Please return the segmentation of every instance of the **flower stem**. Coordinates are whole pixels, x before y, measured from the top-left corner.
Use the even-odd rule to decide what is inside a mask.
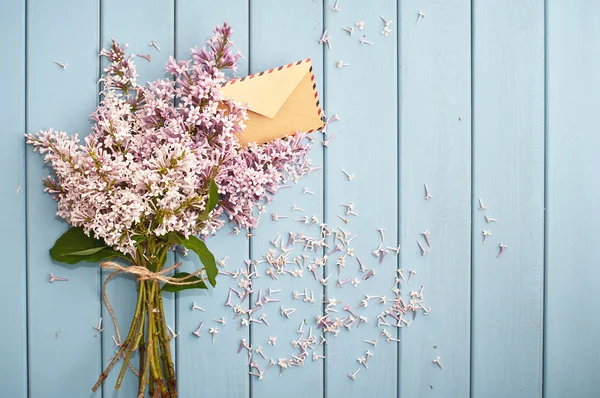
[[[156,306],[155,300],[158,283],[150,280],[148,283],[151,287],[147,302],[148,320],[148,351],[150,358],[150,368],[151,376],[154,381],[156,387],[164,398],[168,396],[167,388],[163,382],[164,380],[160,363],[158,333],[156,328],[157,316],[160,316],[160,311]],[[155,315],[155,310],[159,313]]]
[[[139,362],[140,376],[138,381],[139,385],[138,388],[138,392],[140,392],[141,391],[142,381],[147,370],[145,366],[145,343],[142,341],[139,345]],[[144,333],[144,329],[142,329],[142,334]]]
[[[108,376],[111,370],[123,354],[130,346],[133,332],[137,325],[139,321],[139,316],[142,309],[142,295],[138,293],[138,299],[135,312],[132,321],[128,335],[125,340],[122,344],[119,350],[111,362],[107,367],[104,372],[100,375],[95,385],[93,386],[92,391],[95,392],[100,386]]]
[[[159,283],[154,280],[140,280],[137,304],[128,334],[116,355],[106,369],[100,376],[93,389],[95,392],[106,378],[118,360],[123,357],[124,361],[115,386],[115,390],[119,390],[134,352],[138,349],[140,367],[139,371],[138,398],[144,398],[147,386],[151,397],[174,398],[178,396],[175,369],[170,346],[171,337],[168,331],[164,310],[162,294]],[[160,255],[157,264],[146,264],[149,269],[162,266]]]
[[[140,329],[135,340],[134,339],[134,344],[132,349],[135,350],[139,347],[141,349],[140,345],[144,343],[143,339],[144,335],[144,331],[146,316],[146,312],[144,307],[141,311],[141,314]],[[144,297],[144,300],[146,300],[146,297]]]
[[[147,283],[152,284],[150,291],[149,298],[146,303],[147,304],[148,326],[148,335],[147,339],[148,343],[148,355],[150,359],[150,369],[152,376],[155,380],[159,379],[158,369],[159,369],[156,365],[156,360],[157,354],[155,338],[156,334],[155,330],[154,311],[153,313],[154,305],[153,307],[154,289],[155,285],[152,281]]]
[[[121,345],[121,347],[111,362],[107,367],[104,372],[100,375],[95,385],[93,386],[92,391],[96,393],[97,390],[107,377],[111,370],[119,359],[125,350],[129,343],[127,340]]]
[[[144,325],[144,310],[142,305],[137,305],[134,317],[137,320],[137,324],[131,328],[129,334],[128,339],[132,338],[134,343],[134,344],[129,343],[125,353],[124,362],[119,375],[115,386],[115,390],[119,390],[121,386],[123,378],[132,354],[136,347],[135,342],[139,341],[139,336],[143,335]],[[145,284],[141,283],[140,284],[138,295],[138,304],[141,304],[141,302],[145,301],[146,296],[145,289]],[[135,331],[132,336],[132,332],[135,328]]]
[[[160,333],[159,338],[161,343],[162,357],[165,371],[168,376],[167,385],[169,390],[176,393],[176,381],[175,370],[170,348],[170,342],[171,338],[168,333],[164,312],[162,296],[161,297],[160,291],[157,295],[157,300],[159,311]]]
[[[138,398],[144,398],[145,392],[145,388],[148,381],[148,376],[150,372],[150,355],[151,350],[149,349],[149,345],[151,342],[148,337],[145,349],[147,349],[147,353],[146,353],[143,367],[141,371],[141,378],[139,387],[138,392]],[[149,334],[149,327],[148,329],[148,336]],[[142,284],[146,282],[141,282]]]

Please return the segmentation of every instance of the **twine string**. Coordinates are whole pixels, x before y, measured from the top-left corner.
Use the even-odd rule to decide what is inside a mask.
[[[182,286],[190,285],[200,282],[197,280],[189,280],[195,277],[200,278],[201,282],[206,280],[201,275],[202,269],[198,269],[186,276],[180,278],[164,275],[182,266],[181,262],[175,264],[169,267],[156,272],[151,271],[145,267],[134,265],[126,267],[114,262],[109,261],[100,263],[101,268],[107,270],[115,270],[104,280],[102,288],[102,293],[105,304],[112,319],[117,337],[118,343],[122,344],[120,332],[115,315],[106,293],[106,286],[109,281],[117,275],[121,273],[125,273],[137,276],[137,282],[148,281],[163,282],[171,285]]]

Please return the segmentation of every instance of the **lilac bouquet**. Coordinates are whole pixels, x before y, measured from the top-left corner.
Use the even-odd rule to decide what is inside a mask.
[[[232,51],[231,27],[226,24],[216,28],[206,47],[191,49],[191,59],[184,61],[169,60],[165,69],[173,78],[159,79],[144,86],[138,85],[133,56],[126,56],[125,48],[113,40],[111,48],[100,53],[110,61],[102,80],[102,101],[92,116],[93,128],[81,145],[78,137],[50,129],[34,135],[26,134],[27,141],[51,164],[55,175],[44,178],[45,191],[53,196],[58,205],[57,215],[73,226],[56,241],[49,253],[54,260],[71,264],[83,261],[100,262],[100,266],[113,271],[105,283],[120,272],[136,275],[139,284],[137,305],[129,331],[118,353],[99,378],[93,390],[97,390],[119,358],[125,358],[115,389],[119,388],[133,352],[140,351],[139,396],[143,398],[147,384],[152,396],[177,397],[176,380],[163,308],[161,292],[207,287],[205,281],[216,287],[217,270],[214,257],[202,239],[213,234],[229,220],[237,228],[255,228],[267,202],[287,180],[297,180],[311,170],[306,156],[309,148],[304,132],[261,145],[240,146],[237,138],[247,118],[245,105],[222,99],[219,89],[227,80],[223,70],[234,70],[241,55]],[[199,255],[203,267],[191,273],[170,273],[181,264],[165,267],[167,253],[180,244]],[[112,316],[112,310],[105,296],[107,307]]]

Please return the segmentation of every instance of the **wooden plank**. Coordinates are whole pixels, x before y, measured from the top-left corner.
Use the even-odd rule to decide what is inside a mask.
[[[417,272],[410,284],[404,284],[404,295],[424,285],[425,306],[433,308],[430,316],[418,318],[414,326],[402,330],[402,350],[400,362],[400,397],[427,396],[462,398],[469,396],[470,295],[471,141],[471,71],[470,0],[436,0],[425,3],[415,0],[402,1],[399,17],[401,21],[401,40],[400,169],[400,207],[402,247],[401,264],[406,273],[411,269]],[[426,229],[430,231],[431,249],[424,257],[416,241],[425,241],[420,234]],[[433,199],[425,200],[424,183],[428,186]],[[444,369],[440,370],[431,360],[439,356]],[[418,20],[418,11],[425,16]]]
[[[275,0],[251,1],[250,46],[250,72],[254,73],[302,59],[311,58],[318,89],[322,87],[323,67],[322,49],[318,43],[322,28],[322,2],[283,2]],[[267,358],[278,360],[300,354],[300,350],[292,347],[289,342],[298,338],[297,330],[304,319],[308,322],[303,329],[305,339],[311,327],[319,342],[321,333],[316,327],[315,316],[321,313],[323,288],[305,268],[303,278],[297,278],[290,275],[278,275],[279,281],[272,280],[266,273],[267,265],[261,264],[258,271],[263,276],[254,280],[252,305],[254,307],[259,288],[264,295],[268,288],[281,289],[280,293],[273,294],[273,298],[281,299],[280,303],[266,304],[257,314],[266,314],[270,326],[254,324],[251,329],[251,342],[254,347],[261,345]],[[293,220],[305,216],[323,219],[322,170],[306,176],[298,183],[277,193],[273,202],[269,204],[251,241],[251,254],[253,259],[260,260],[272,246],[269,242],[280,234],[286,243],[290,232],[301,233],[318,238],[319,228],[315,225],[309,228]],[[251,395],[255,397],[273,397],[277,392],[290,391],[297,397],[318,397],[323,395],[323,360],[313,361],[308,357],[303,366],[285,370],[278,376],[280,368],[275,366],[267,372],[264,379],[259,381],[253,376],[251,382]],[[314,132],[315,144],[309,155],[314,165],[322,165],[322,148],[318,134]],[[315,296],[314,304],[292,299],[292,291],[302,292],[305,288]],[[280,304],[285,308],[297,308],[296,312],[288,320],[280,314]],[[296,244],[289,258],[303,253],[301,245]],[[271,220],[272,212],[289,218],[276,221]],[[269,336],[279,337],[275,346],[267,344]],[[265,368],[268,362],[255,355],[260,367]],[[303,187],[308,188],[315,195],[302,195]],[[293,204],[305,212],[291,212]],[[313,260],[316,254],[307,252],[309,262]]]
[[[398,43],[397,6],[395,1],[387,0],[374,3],[360,2],[339,2],[340,12],[332,12],[335,0],[327,0],[325,7],[325,22],[332,40],[331,51],[325,50],[325,71],[326,75],[324,101],[327,115],[339,114],[340,121],[330,124],[327,129],[328,137],[337,136],[326,149],[325,206],[328,224],[358,235],[350,245],[367,268],[375,270],[376,275],[365,281],[355,258],[349,257],[339,279],[358,278],[363,282],[356,288],[348,284],[341,288],[337,286],[338,272],[335,262],[339,257],[332,257],[326,272],[333,274],[326,290],[327,299],[335,298],[353,307],[358,316],[366,316],[369,322],[349,331],[342,329],[338,337],[327,334],[328,344],[326,350],[326,396],[355,397],[369,396],[397,397],[398,343],[380,338],[375,348],[363,340],[376,340],[384,327],[378,328],[376,317],[392,304],[378,304],[373,299],[367,308],[357,308],[366,295],[385,295],[390,299],[394,297],[392,289],[399,258],[390,251],[381,264],[371,253],[381,242],[379,228],[385,228],[384,247],[395,247],[398,242],[398,102]],[[346,209],[341,203],[354,203],[359,217],[344,214]],[[368,360],[368,371],[356,359],[365,355],[367,349],[375,355]],[[393,21],[389,28],[393,31],[386,37],[381,34],[384,24],[381,17]],[[355,33],[351,36],[340,28],[352,26]],[[360,368],[355,382],[347,375]],[[351,65],[339,69],[336,63],[341,60]],[[364,29],[360,30],[354,23],[364,20]],[[359,39],[363,37],[374,45],[361,44]],[[342,170],[355,175],[350,182]],[[396,336],[397,328],[385,327],[389,332]],[[349,217],[348,226],[338,216]],[[343,314],[343,304],[338,308]]]
[[[104,49],[110,47],[112,38],[123,44],[128,43],[127,54],[151,54],[151,61],[135,56],[134,61],[139,76],[137,80],[140,85],[165,76],[164,66],[174,51],[174,0],[132,0],[125,2],[117,0],[102,0],[101,9],[101,43]],[[122,340],[127,335],[137,298],[137,284],[132,277],[120,276],[111,281],[107,286],[107,296],[111,303],[119,324]],[[113,391],[122,363],[120,361],[104,383],[105,393],[115,397],[125,397],[136,396],[138,389],[138,377],[132,372],[128,371],[118,392]],[[104,331],[102,336],[103,350],[103,369],[109,364],[117,349],[112,339],[116,334],[108,311],[103,306]],[[175,302],[173,294],[163,294],[167,324],[173,328],[175,324]],[[139,360],[136,353],[131,361],[135,369],[139,369]],[[154,39],[161,50],[159,51],[148,44]],[[131,23],[131,15],[136,15],[137,23]],[[108,64],[104,56],[101,60],[103,68]],[[112,272],[103,270],[103,279]],[[175,343],[171,342],[174,356]],[[168,261],[171,265],[173,261],[172,255]]]
[[[30,396],[71,396],[75,397],[102,396],[100,391],[94,395],[90,391],[100,372],[101,335],[91,327],[99,322],[100,311],[99,298],[100,274],[97,264],[70,266],[51,262],[48,252],[57,238],[67,229],[67,225],[56,217],[56,204],[43,190],[41,178],[48,175],[48,169],[43,167],[42,156],[27,149],[27,247],[28,311],[29,387]],[[29,0],[27,4],[27,73],[28,77],[27,96],[27,126],[30,133],[51,127],[84,136],[89,130],[89,116],[96,107],[97,91],[99,39],[98,35],[99,5],[97,1],[83,2],[75,0],[64,0],[53,2]],[[68,282],[48,283],[49,273],[68,278]],[[67,69],[63,70],[52,61],[67,62]]]
[[[476,4],[473,11],[473,164],[472,317],[471,387],[473,396],[500,397],[539,397],[542,393],[543,287],[544,253],[544,1],[512,1]],[[497,258],[500,243],[508,244],[507,251]],[[478,196],[489,210],[478,210]],[[492,233],[483,245],[483,229]],[[486,223],[485,215],[497,219],[498,223]]]
[[[0,347],[0,356],[3,360],[0,366],[0,385],[4,386],[3,394],[12,397],[27,397],[27,391],[26,274],[25,239],[25,158],[23,133],[25,128],[25,3],[21,0],[0,4],[0,24],[3,28],[4,40],[0,40],[0,52],[4,58],[12,61],[0,63],[0,76],[11,77],[4,80],[3,88],[4,94],[0,99],[0,119],[3,120],[2,145],[0,149],[0,196],[2,204],[0,211],[0,240],[5,248],[4,255],[5,266],[0,284],[0,302],[4,303],[0,308],[0,317],[3,321],[3,326],[0,330],[0,340],[4,342]]]
[[[600,276],[600,254],[596,249],[600,234],[597,224],[597,215],[600,211],[600,188],[597,183],[600,160],[597,149],[600,144],[600,137],[597,133],[597,104],[600,99],[600,80],[598,76],[600,57],[597,50],[600,45],[600,3],[578,1],[569,3],[559,2],[547,2],[546,48],[547,52],[547,98],[547,240],[544,379],[544,394],[546,398],[567,397],[593,397],[598,395],[600,364],[597,359],[600,319],[596,316],[600,293],[596,284]]]
[[[229,286],[237,288],[237,282],[224,275],[219,275],[217,289],[206,291],[190,290],[178,293],[177,330],[180,334],[178,338],[178,379],[180,397],[216,396],[236,398],[249,396],[249,385],[248,366],[243,354],[236,354],[241,338],[249,338],[249,331],[245,328],[238,330],[238,322],[232,320],[231,308],[223,306],[227,299]],[[226,21],[235,29],[233,39],[238,49],[248,58],[248,0],[231,0],[211,3],[188,0],[177,0],[176,19],[176,54],[178,59],[189,59],[190,49],[196,46],[202,46],[212,33],[214,27]],[[226,236],[230,231],[230,227],[225,227],[214,237],[208,239],[206,243],[217,259],[229,256],[225,267],[229,271],[241,268],[248,257],[249,244],[244,234]],[[190,270],[201,266],[195,257],[189,256],[194,260],[177,259],[184,262],[183,268]],[[248,73],[247,60],[242,59],[237,73],[244,76]],[[219,334],[215,336],[215,344],[211,343],[210,327],[219,327]],[[205,322],[201,333],[201,340],[191,333],[198,328],[200,322]],[[226,325],[220,326],[211,320],[225,317]],[[207,311],[191,310],[194,302]]]

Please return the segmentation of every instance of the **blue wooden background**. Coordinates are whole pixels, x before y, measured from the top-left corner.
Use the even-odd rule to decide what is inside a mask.
[[[0,4],[0,122],[0,238],[3,264],[0,285],[0,397],[132,397],[137,386],[131,372],[120,392],[113,391],[114,373],[95,395],[89,390],[114,352],[113,327],[106,321],[103,334],[92,328],[101,316],[109,320],[99,294],[103,275],[95,265],[68,267],[51,263],[47,251],[67,226],[54,216],[55,204],[43,193],[40,179],[48,173],[39,155],[25,147],[23,133],[53,127],[83,134],[90,129],[88,116],[97,104],[98,80],[102,65],[98,52],[114,38],[129,43],[132,53],[152,53],[152,62],[136,58],[141,82],[160,77],[169,54],[184,58],[193,46],[203,44],[214,26],[226,20],[234,26],[236,46],[244,53],[239,76],[311,56],[325,113],[342,118],[328,127],[337,136],[325,150],[319,133],[310,157],[324,167],[278,195],[267,211],[289,215],[292,203],[332,225],[339,225],[340,202],[354,202],[359,215],[347,227],[357,234],[356,253],[378,270],[366,288],[322,286],[310,277],[255,280],[255,289],[282,288],[283,305],[299,308],[291,321],[280,317],[276,305],[266,311],[271,326],[257,325],[239,330],[231,320],[211,345],[208,333],[199,340],[191,333],[201,321],[232,315],[223,307],[230,278],[220,277],[218,290],[167,297],[168,323],[180,334],[174,342],[181,397],[455,397],[596,397],[600,394],[598,254],[600,200],[598,110],[600,99],[600,2],[589,0],[425,0],[340,0],[334,12],[335,0],[213,0],[3,0]],[[361,366],[356,361],[379,331],[374,321],[381,308],[373,304],[363,311],[370,323],[329,340],[323,351],[326,358],[282,373],[274,366],[261,381],[251,376],[243,354],[235,354],[241,337],[263,347],[268,358],[288,357],[299,321],[305,318],[311,326],[324,297],[358,304],[364,294],[388,294],[397,269],[416,270],[412,290],[423,284],[432,313],[397,332],[402,343],[379,343],[366,369],[353,382],[346,375]],[[227,268],[238,269],[246,258],[260,258],[276,235],[299,230],[292,218],[275,222],[266,216],[249,241],[243,233],[228,237],[229,228],[208,242],[218,258],[228,255]],[[108,286],[122,324],[133,310],[134,282],[121,277]],[[379,243],[378,228],[386,228],[386,243],[403,245],[399,257],[391,256],[379,267],[370,253]],[[293,302],[290,292],[307,287],[318,297],[315,305]],[[431,231],[432,251],[423,257],[416,243],[424,229]],[[332,39],[331,52],[317,42],[326,27]],[[69,278],[69,282],[49,284],[48,273]],[[390,35],[384,37],[381,16],[392,21]],[[268,336],[279,336],[277,346],[266,345]],[[507,251],[497,258],[499,243],[508,244]],[[435,197],[424,201],[424,183]],[[347,181],[340,169],[354,173],[355,180]],[[193,302],[206,309],[205,313],[190,310]],[[483,246],[483,229],[493,232]],[[147,47],[155,39],[163,51]],[[352,37],[340,28],[354,26]],[[439,355],[443,370],[431,362]],[[68,62],[66,71],[52,61]],[[488,210],[478,210],[479,196]],[[373,45],[359,43],[363,34]],[[316,195],[302,195],[305,186]],[[340,59],[351,66],[337,68]],[[499,220],[487,224],[485,215]],[[364,21],[362,32],[353,24]]]

